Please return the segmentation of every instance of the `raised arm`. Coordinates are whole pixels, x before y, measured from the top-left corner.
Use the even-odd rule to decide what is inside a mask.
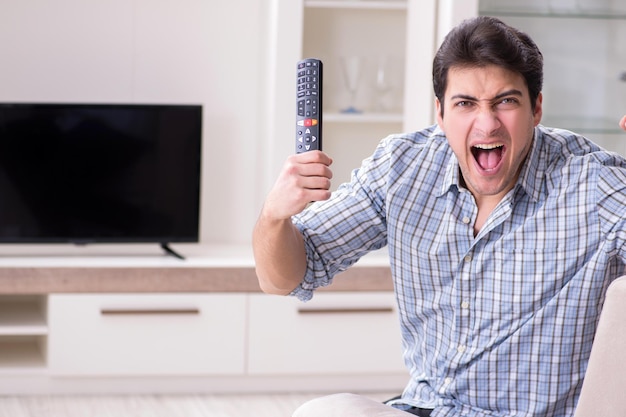
[[[314,151],[289,156],[277,180],[267,197],[253,232],[253,246],[257,276],[262,290],[267,293],[287,295],[303,280],[306,269],[306,257],[303,237],[291,220],[292,216],[302,211],[310,202],[325,200],[330,197],[330,181],[332,173],[329,167],[332,161],[324,152]]]

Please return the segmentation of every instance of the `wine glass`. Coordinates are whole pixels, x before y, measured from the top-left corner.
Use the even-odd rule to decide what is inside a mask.
[[[357,56],[345,56],[340,59],[344,84],[349,94],[350,98],[348,107],[341,110],[342,113],[360,113],[363,111],[356,107],[356,97],[362,76],[363,64],[364,62],[363,57]]]
[[[376,93],[376,111],[383,112],[390,110],[386,99],[393,87],[391,80],[392,77],[391,72],[391,59],[388,55],[383,55],[378,57],[377,61],[374,86]]]

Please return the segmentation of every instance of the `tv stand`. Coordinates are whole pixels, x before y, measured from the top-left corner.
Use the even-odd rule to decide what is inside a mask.
[[[181,255],[172,249],[167,242],[162,242],[160,245],[163,250],[168,254],[177,258],[181,260],[185,260],[185,258]]]

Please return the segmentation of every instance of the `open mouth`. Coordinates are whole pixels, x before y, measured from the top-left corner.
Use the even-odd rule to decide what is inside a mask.
[[[504,145],[498,144],[478,144],[480,145],[473,146],[471,150],[474,157],[477,163],[483,171],[490,171],[495,169],[501,162],[504,151]]]

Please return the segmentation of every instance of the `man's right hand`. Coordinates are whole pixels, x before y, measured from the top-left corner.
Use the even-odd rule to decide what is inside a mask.
[[[263,215],[274,220],[284,220],[302,211],[310,202],[326,200],[331,196],[330,190],[332,174],[330,167],[332,160],[328,155],[320,151],[311,151],[292,155],[287,159],[274,185],[266,199],[263,211]]]
[[[620,121],[620,123],[619,124],[622,129],[626,131],[626,115],[624,115]]]
[[[330,157],[321,151],[311,151],[290,156],[285,163],[279,176],[267,197],[253,233],[253,248],[257,274],[261,288],[266,293],[287,295],[300,283],[306,271],[306,255],[303,237],[291,221],[291,216],[301,212],[310,202],[325,200],[330,197],[330,182],[332,175],[330,168],[332,161]]]

